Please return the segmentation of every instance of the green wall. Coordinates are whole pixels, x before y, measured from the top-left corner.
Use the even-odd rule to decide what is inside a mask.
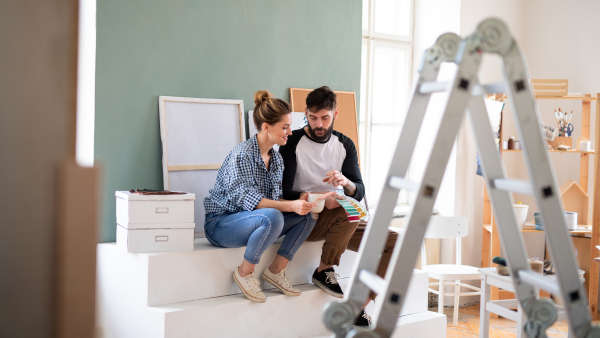
[[[289,87],[314,88],[325,84],[336,90],[360,92],[361,26],[362,0],[224,0],[214,1],[192,0],[97,0],[97,30],[95,156],[103,168],[102,225],[100,241],[115,241],[115,191],[136,188],[162,189],[162,160],[157,96],[163,95],[204,98],[243,99],[246,112],[253,108],[253,94],[259,89],[268,89],[276,96],[289,101]]]

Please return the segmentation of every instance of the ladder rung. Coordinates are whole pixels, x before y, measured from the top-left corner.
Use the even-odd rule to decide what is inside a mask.
[[[494,83],[482,85],[478,85],[473,88],[472,95],[474,96],[478,96],[486,94],[503,93],[505,92],[505,84],[502,82],[497,82],[499,83]]]
[[[389,181],[389,186],[393,188],[400,189],[405,189],[411,191],[417,191],[418,189],[418,184],[413,182],[397,176],[392,176]]]
[[[495,189],[518,193],[523,194],[533,195],[534,191],[532,185],[529,181],[512,179],[494,179],[493,183]]]
[[[369,271],[362,269],[359,275],[359,279],[372,291],[377,294],[383,294],[385,287],[385,280],[379,276]]]
[[[527,270],[519,271],[519,276],[522,281],[543,290],[555,295],[561,295],[560,288],[556,279],[551,277],[547,277],[535,272]]]
[[[420,85],[419,92],[421,94],[426,94],[446,91],[448,86],[448,82],[438,82],[435,81],[431,82],[425,82]]]

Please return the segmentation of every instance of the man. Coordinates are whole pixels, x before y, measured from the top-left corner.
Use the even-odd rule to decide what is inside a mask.
[[[295,200],[311,193],[321,193],[325,191],[336,191],[343,188],[343,193],[359,201],[363,199],[365,190],[358,163],[358,157],[355,145],[351,139],[334,130],[334,123],[339,113],[336,103],[336,95],[327,85],[310,92],[306,100],[306,116],[308,123],[306,127],[292,132],[285,146],[279,148],[285,164],[282,185],[284,199]],[[325,202],[325,207],[319,215],[318,222],[306,241],[314,241],[325,240],[322,250],[321,261],[312,278],[313,282],[325,292],[337,298],[343,298],[343,293],[337,281],[337,275],[333,269],[333,265],[339,265],[340,258],[346,248],[357,252],[366,227],[356,222],[349,222],[344,209],[340,205],[335,197],[328,197]],[[388,239],[377,271],[378,276],[384,277],[397,237],[396,233],[389,231]],[[360,326],[370,326],[370,319],[363,310],[357,319],[355,325]],[[371,292],[371,300],[377,296]],[[364,304],[365,308],[370,299]]]

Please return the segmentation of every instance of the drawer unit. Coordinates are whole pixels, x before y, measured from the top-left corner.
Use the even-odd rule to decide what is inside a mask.
[[[127,191],[117,191],[115,195],[117,198],[116,207],[117,223],[122,224],[133,224],[137,223],[152,224],[179,223],[194,223],[194,211],[195,195],[189,193],[178,195],[140,195],[131,193]]]
[[[117,223],[117,246],[130,253],[166,252],[194,251],[194,223],[189,223],[191,228],[135,229],[127,229]]]

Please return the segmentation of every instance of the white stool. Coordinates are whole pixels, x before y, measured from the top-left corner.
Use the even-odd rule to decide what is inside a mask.
[[[482,268],[478,270],[481,274],[481,290],[480,313],[480,338],[489,338],[489,332],[490,313],[494,313],[517,323],[517,338],[525,337],[523,326],[526,320],[526,315],[517,299],[501,300],[490,301],[491,289],[491,285],[514,293],[512,279],[508,276],[504,276],[500,275],[496,272],[496,268]],[[557,306],[558,313],[557,320],[560,321],[567,319],[565,310],[561,306]],[[572,338],[571,332],[569,329],[568,338]],[[517,307],[517,311],[511,310]]]

